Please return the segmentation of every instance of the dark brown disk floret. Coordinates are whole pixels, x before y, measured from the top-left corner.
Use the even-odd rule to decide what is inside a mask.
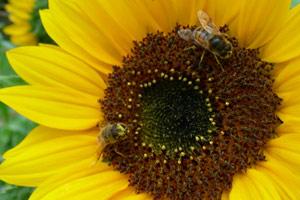
[[[274,65],[261,61],[258,56],[259,51],[240,48],[235,38],[229,38],[234,48],[233,55],[227,59],[219,59],[221,67],[212,53],[206,52],[203,61],[199,64],[201,56],[204,50],[202,47],[190,48],[194,44],[181,39],[177,33],[179,26],[169,33],[158,32],[154,34],[149,34],[141,41],[135,42],[131,54],[124,58],[122,67],[114,66],[113,73],[108,76],[108,87],[105,92],[105,98],[100,101],[106,124],[120,122],[128,125],[128,133],[126,139],[107,145],[103,152],[103,161],[107,162],[121,172],[129,175],[129,184],[135,188],[137,192],[148,192],[156,199],[168,198],[176,200],[221,199],[222,192],[230,189],[234,175],[243,172],[248,168],[265,159],[263,152],[264,146],[268,141],[276,136],[275,129],[281,122],[275,112],[281,101],[279,97],[272,91],[273,82],[271,74]]]

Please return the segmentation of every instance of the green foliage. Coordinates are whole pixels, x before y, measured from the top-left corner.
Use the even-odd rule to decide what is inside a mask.
[[[292,0],[291,6],[293,7],[300,3],[300,0]]]
[[[0,87],[2,87],[2,88],[11,86],[16,85],[24,85],[25,83],[21,78],[16,75],[5,75],[7,76],[0,75]]]
[[[37,37],[39,41],[39,42],[44,43],[50,44],[54,43],[53,40],[49,37],[44,28],[41,22],[39,11],[40,10],[48,8],[48,0],[37,0],[34,9],[32,13],[32,17],[30,22],[32,27],[32,31]]]
[[[27,188],[19,187],[14,186],[2,183],[0,183],[0,199],[3,200],[27,200],[29,197],[32,191],[32,189],[31,188]]]
[[[5,151],[17,145],[27,134],[35,125],[29,121],[17,114],[6,106],[0,102],[0,125],[1,129],[0,130],[0,155],[2,155]],[[27,200],[30,195],[33,189],[27,188],[19,187],[0,182],[0,200]],[[0,161],[4,159],[1,156],[0,157]]]
[[[24,118],[5,106],[4,104],[0,103],[0,127],[1,125],[0,134],[0,152],[1,154],[8,149],[9,149],[17,145],[27,134],[34,126],[34,124],[30,121]],[[0,157],[0,162],[2,159],[2,157]]]

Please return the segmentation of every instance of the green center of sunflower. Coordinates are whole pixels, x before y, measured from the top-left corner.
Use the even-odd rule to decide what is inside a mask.
[[[162,151],[171,156],[181,149],[182,152],[188,152],[195,148],[199,148],[202,144],[210,142],[215,128],[214,115],[213,115],[210,101],[203,92],[198,90],[199,86],[198,83],[194,83],[185,78],[185,79],[178,80],[179,77],[174,77],[172,76],[148,87],[143,90],[141,102],[141,115],[140,120],[142,127],[140,132],[142,139],[146,144],[150,144],[155,152],[156,153],[162,153]],[[168,76],[167,74],[162,76]]]
[[[102,161],[107,162],[121,172],[129,175],[129,183],[139,192],[147,192],[157,199],[163,198],[196,200],[201,199],[221,199],[222,192],[230,189],[234,175],[243,172],[248,168],[265,159],[263,152],[266,143],[276,136],[275,129],[281,122],[275,112],[281,101],[279,97],[272,91],[273,80],[271,74],[273,65],[260,60],[258,50],[249,50],[240,48],[235,38],[228,38],[234,48],[231,56],[225,59],[217,58],[211,53],[200,46],[192,47],[194,42],[188,42],[179,37],[177,32],[180,26],[169,33],[148,34],[141,42],[135,42],[130,55],[124,58],[122,67],[114,66],[113,71],[108,78],[108,87],[105,93],[105,98],[100,101],[105,120],[102,124],[117,124],[122,127],[126,126],[126,132],[118,133],[105,129],[105,137],[112,139],[106,145],[102,153]],[[119,136],[113,140],[113,135]],[[202,56],[205,50],[206,54]]]

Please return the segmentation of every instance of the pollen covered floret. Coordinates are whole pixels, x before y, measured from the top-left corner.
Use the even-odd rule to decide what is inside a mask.
[[[100,102],[106,123],[125,123],[128,129],[127,137],[123,140],[107,145],[103,151],[103,161],[107,162],[123,173],[128,174],[130,185],[134,186],[137,192],[146,192],[151,194],[157,199],[165,197],[172,199],[220,199],[223,191],[230,189],[233,175],[244,170],[258,161],[264,160],[263,147],[269,139],[275,137],[275,128],[280,124],[280,120],[275,114],[275,110],[280,104],[280,100],[272,91],[271,64],[263,62],[258,58],[258,51],[239,48],[237,41],[233,38],[229,38],[234,47],[232,56],[227,59],[219,59],[220,63],[216,62],[215,56],[207,52],[199,65],[204,49],[200,47],[190,48],[194,44],[181,39],[177,33],[179,26],[169,33],[161,33],[149,34],[141,41],[135,42],[131,54],[124,58],[122,67],[114,66],[113,73],[109,75],[105,98]]]

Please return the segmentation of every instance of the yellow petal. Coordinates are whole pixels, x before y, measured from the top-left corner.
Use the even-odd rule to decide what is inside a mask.
[[[254,184],[253,184],[247,176],[246,174],[237,174],[239,175],[235,175],[233,180],[232,187],[232,188],[229,194],[229,199],[232,200],[244,200],[261,199]]]
[[[14,15],[25,20],[29,20],[31,17],[30,12],[29,14],[28,10],[24,10],[21,8],[17,7],[13,5],[7,4],[5,7],[6,11],[11,15]]]
[[[22,35],[28,33],[31,29],[31,25],[27,23],[22,23],[24,24],[13,24],[6,26],[3,30],[4,33],[8,35]]]
[[[116,49],[113,43],[111,42],[98,30],[96,25],[88,18],[87,18],[85,13],[78,9],[77,10],[75,5],[70,1],[67,2],[63,1],[52,0],[50,6],[51,18],[42,18],[46,29],[51,37],[53,31],[53,39],[63,48],[79,57],[83,57],[73,48],[77,46],[96,61],[105,63],[107,65],[116,65],[120,64],[122,60],[122,56],[120,52]],[[64,42],[65,38],[57,37],[55,32],[61,32],[69,38],[73,44],[67,44],[68,40]],[[50,23],[52,24],[53,28],[46,26]],[[103,69],[106,70],[112,70],[110,69]],[[76,17],[78,20],[74,20]],[[95,66],[98,68],[100,66]]]
[[[145,4],[151,14],[158,23],[160,28],[164,31],[171,31],[175,27],[176,23],[183,25],[193,25],[200,24],[196,13],[200,10],[205,10],[209,15],[212,18],[213,22],[219,26],[230,23],[236,15],[239,9],[239,2],[232,0],[227,1],[221,0],[211,0],[207,1],[203,0],[191,0],[187,2],[186,0],[163,0],[161,1],[145,1]],[[166,16],[162,19],[161,16]]]
[[[267,153],[266,152],[266,156],[267,162],[260,162],[257,167],[260,171],[269,177],[276,184],[274,184],[277,189],[278,192],[283,199],[288,199],[293,200],[300,196],[300,190],[299,192],[300,182],[300,178],[294,174],[287,168],[282,164],[285,164],[281,162],[272,157],[271,154]]]
[[[22,47],[14,49],[8,52],[8,58],[10,63],[14,69],[24,80],[33,85],[37,85],[53,87],[62,87],[70,90],[74,90],[87,93],[96,96],[101,96],[105,87],[105,84],[101,77],[96,72],[83,62],[73,57],[56,46],[50,47],[42,47]]]
[[[261,49],[262,55],[261,54],[262,59],[263,59],[270,62],[277,63],[287,61],[296,57],[300,55],[300,37],[298,37],[298,34],[300,30],[300,25],[299,27],[300,19],[300,5],[299,5],[295,7],[289,12],[289,14],[288,19],[287,19],[279,32],[266,46]]]
[[[240,10],[241,5],[239,4],[243,1],[229,0],[207,0],[204,9],[212,19],[214,23],[218,26],[229,25],[229,29],[231,26],[231,24],[233,20],[237,17],[238,13]]]
[[[153,197],[149,195],[144,193],[138,194],[135,192],[134,188],[130,187],[127,188],[116,193],[107,199],[110,200],[152,200],[153,198]]]
[[[204,8],[205,0],[192,0],[188,1],[182,0],[162,0],[160,1],[142,1],[144,5],[147,9],[150,14],[157,23],[162,31],[169,32],[176,26],[176,22],[182,25],[194,25],[198,22],[197,17],[197,11]],[[147,23],[146,25],[143,26],[147,27]]]
[[[109,166],[105,163],[98,161],[90,165],[83,168],[72,167],[60,170],[60,171],[51,177],[50,177],[41,184],[39,186],[34,192],[31,197],[30,200],[40,200],[50,192],[61,186],[62,186],[78,179],[97,174],[108,171],[112,171],[112,167]],[[119,178],[123,178],[121,175]]]
[[[175,8],[173,3],[174,1],[165,0],[161,0],[159,1],[142,1],[142,2],[145,6],[147,10],[156,22],[160,23],[159,24],[160,29],[166,32],[167,32],[173,29],[176,23],[177,16],[175,14]],[[116,15],[118,19],[122,19],[122,14],[117,14],[118,11],[116,10],[112,7],[112,12],[116,13]],[[127,24],[123,17],[122,24],[132,27],[131,28],[131,30],[135,30],[133,28],[133,24]],[[145,30],[141,30],[144,31],[139,34],[142,35]],[[191,13],[186,14],[190,16]],[[144,27],[145,28],[147,24],[145,24]]]
[[[108,64],[118,64],[122,61],[122,56],[120,52],[116,49],[112,43],[107,40],[107,38],[102,35],[98,30],[94,23],[84,16],[84,12],[80,12],[80,10],[72,7],[76,5],[68,4],[67,2],[58,0],[52,0],[50,10],[55,18],[58,19],[60,25],[65,26],[67,23],[68,27],[65,31],[78,45],[84,47],[89,54],[102,61]],[[76,21],[72,20],[77,17]]]
[[[248,169],[249,172],[247,174],[249,178],[252,181],[259,192],[261,199],[268,200],[281,200],[282,198],[280,196],[276,187],[276,183],[273,182],[272,179],[263,172],[258,169]],[[258,198],[253,198],[256,199],[260,199]],[[251,192],[251,191],[252,190],[248,191]]]
[[[292,152],[300,154],[300,134],[294,133],[289,133],[291,134],[286,134],[282,135],[279,137],[275,139],[273,139],[267,143],[267,148],[282,148],[280,149],[288,150]]]
[[[222,195],[221,200],[230,200],[229,197],[229,192],[225,191],[223,191]]]
[[[240,13],[237,17],[236,25],[232,27],[233,35],[237,37],[241,46],[251,48],[257,48],[262,46],[271,40],[278,32],[281,28],[287,17],[288,12],[290,4],[290,0],[283,0],[279,1],[277,0],[269,0],[253,1],[241,0],[241,6]]]
[[[87,2],[81,1],[76,1],[76,5],[81,8],[85,12],[81,13],[90,21],[95,24],[95,28],[103,38],[111,43],[110,45],[115,48],[119,50],[122,56],[129,54],[130,50],[133,45],[132,41],[141,39],[146,36],[146,33],[150,32],[154,32],[158,30],[162,30],[160,23],[156,21],[148,10],[149,8],[145,5],[144,1],[139,1],[135,0],[129,1],[116,1],[113,3],[107,0],[100,1],[92,0]]]
[[[251,168],[252,169],[247,169],[247,171],[245,174],[237,175],[234,177],[232,189],[230,193],[230,200],[245,200],[249,199],[250,200],[254,199],[275,200],[280,200],[282,199],[279,194],[275,184],[274,183],[267,175],[257,169]]]
[[[300,109],[300,101],[299,90],[295,89],[294,91],[282,93],[278,93],[279,97],[280,97],[283,99],[281,107],[279,108],[279,112],[285,114],[289,115],[298,116]]]
[[[161,1],[161,3],[164,9],[163,12],[165,11],[165,12],[169,13],[169,20],[170,27],[169,31],[171,31],[177,23],[183,25],[194,25],[199,23],[198,17],[197,16],[197,12],[204,9],[205,3],[208,1],[202,0],[192,0],[187,3],[187,1],[185,0],[171,0],[171,2],[167,0],[168,1]]]
[[[285,63],[275,67],[281,68],[276,71],[276,75],[274,84],[274,88],[277,94],[278,93],[293,92],[299,93],[300,91],[300,59],[298,58],[286,63]]]
[[[276,89],[279,84],[277,83],[276,82],[278,80],[276,80],[279,75],[280,75],[281,71],[283,71],[285,67],[289,64],[289,62],[285,62],[283,63],[278,63],[274,64],[274,69],[272,71],[272,75],[275,80],[275,81],[274,85],[272,86]]]
[[[22,24],[27,22],[27,20],[25,20],[15,15],[9,15],[9,19],[12,23],[17,24]]]
[[[53,177],[42,184],[33,194],[29,200],[46,200],[61,199],[72,200],[95,199],[95,197],[100,200],[107,200],[118,192],[122,191],[128,187],[128,182],[127,177],[123,175],[116,171],[110,170],[103,170],[102,166],[99,171],[99,166],[107,164],[100,163],[99,165],[92,166],[82,171],[69,171],[69,173],[64,172]]]
[[[196,10],[199,6],[200,4],[201,8],[204,6],[205,1],[190,0],[188,4],[185,0],[178,0],[164,1],[165,0],[161,1],[160,2],[162,8],[161,12],[165,11],[165,14],[167,14],[169,19],[168,18],[168,23],[170,26],[169,31],[173,29],[176,22],[182,25],[188,25],[192,22],[197,22],[193,20],[195,20],[197,16],[197,12]],[[164,29],[167,30],[169,29]]]
[[[294,151],[294,150],[285,149],[278,147],[268,147],[266,150],[267,152],[282,163],[282,165],[286,167],[291,171],[299,176],[300,174],[299,168],[300,164],[300,155],[299,153]]]
[[[67,2],[53,0],[49,2],[50,11],[41,12],[42,20],[48,33],[62,48],[84,60],[103,73],[110,73],[110,65],[120,65],[123,56],[129,54],[134,40],[140,40],[145,37],[147,33],[159,30],[165,30],[162,20],[166,18],[172,20],[172,28],[185,16],[190,13],[196,18],[196,12],[190,12],[190,8],[195,10],[205,3],[203,0],[200,1],[192,0],[196,3],[187,4],[182,0],[178,0],[170,2],[165,0],[161,1],[116,1],[116,3],[107,0],[101,1],[93,0],[86,2],[81,1]],[[79,21],[74,22],[73,18],[79,18],[76,16],[80,16]],[[165,10],[169,13],[164,13]]]
[[[28,34],[20,35],[12,35],[10,38],[11,42],[16,45],[18,46],[21,45],[19,46],[31,45],[35,45],[37,44],[37,40],[36,36],[32,33],[26,33]]]
[[[273,86],[278,88],[275,88],[276,93],[281,93],[292,92],[299,93],[300,91],[300,77],[298,72],[297,72],[293,74],[290,79],[282,78],[286,80],[284,81],[283,79],[281,83],[280,81],[279,83],[281,76],[277,82],[276,80]],[[295,69],[294,71],[296,71]]]
[[[40,11],[40,14],[42,22],[47,32],[56,43],[65,50],[71,54],[74,55],[90,65],[91,66],[103,73],[106,74],[110,73],[112,71],[111,66],[111,65],[104,62],[96,58],[91,55],[85,50],[85,46],[81,46],[76,43],[72,37],[67,33],[64,30],[69,28],[66,26],[60,25],[56,18],[53,15],[49,10],[42,10],[44,11]]]
[[[294,115],[285,114],[280,112],[276,113],[283,122],[283,124],[282,124],[277,128],[276,132],[281,135],[283,134],[296,133],[300,133],[300,117],[298,117]]]
[[[4,154],[5,161],[0,166],[0,179],[13,184],[29,186],[37,186],[47,178],[55,174],[62,169],[76,168],[81,170],[90,166],[97,160],[97,138],[98,130],[78,131],[66,131],[48,128],[41,126],[36,128],[18,145]]]
[[[100,107],[98,103],[98,98],[67,90],[57,89],[47,87],[29,86],[18,86],[0,90],[0,100],[14,109],[21,114],[38,123],[49,127],[70,130],[81,130],[95,127],[101,118]]]
[[[35,0],[21,0],[23,1],[17,0],[9,0],[9,4],[10,6],[18,8],[25,11],[31,12],[32,8],[33,9],[35,2]]]

